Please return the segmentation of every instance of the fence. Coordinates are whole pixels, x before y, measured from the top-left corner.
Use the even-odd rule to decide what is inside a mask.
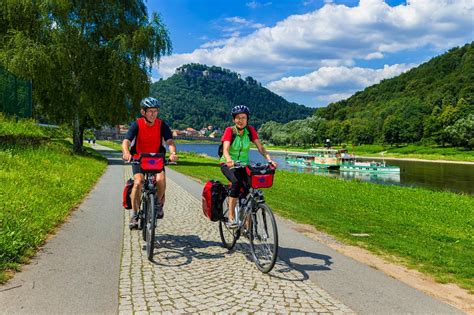
[[[0,99],[1,111],[7,115],[28,118],[32,118],[32,87],[31,83],[20,79],[4,69],[0,67]]]

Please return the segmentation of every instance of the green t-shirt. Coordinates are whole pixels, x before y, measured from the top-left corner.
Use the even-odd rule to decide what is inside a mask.
[[[231,145],[229,149],[229,153],[231,157],[234,162],[238,161],[242,164],[245,165],[249,164],[249,156],[250,146],[251,142],[248,128],[245,128],[242,135],[238,133],[235,125],[232,130],[235,135],[235,138]],[[219,162],[225,163],[226,160],[223,154]]]

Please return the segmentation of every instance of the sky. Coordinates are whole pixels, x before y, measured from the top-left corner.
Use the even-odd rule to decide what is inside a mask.
[[[152,81],[172,76],[177,68],[190,62],[222,67],[241,74],[243,78],[251,76],[265,87],[289,101],[312,107],[322,107],[339,100],[346,99],[356,92],[387,78],[396,76],[445,52],[453,47],[461,46],[474,40],[474,0],[278,0],[147,0],[148,11],[159,13],[170,34],[174,53],[162,57],[152,70]]]

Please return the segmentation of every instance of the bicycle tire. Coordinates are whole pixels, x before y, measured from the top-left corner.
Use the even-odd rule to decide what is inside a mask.
[[[154,206],[155,200],[154,196],[149,196],[149,206],[146,224],[146,232],[147,236],[146,243],[146,248],[148,260],[152,261],[153,260],[153,256],[155,240],[155,234],[156,214],[156,210]]]
[[[219,232],[221,239],[223,247],[229,250],[233,249],[235,245],[239,235],[239,230],[235,229],[231,229],[227,227],[226,222],[228,221],[229,203],[229,196],[226,196],[223,202],[223,217],[219,222]]]
[[[278,253],[278,232],[275,218],[270,207],[264,203],[258,205],[256,210],[252,212],[251,219],[250,245],[253,258],[256,265],[259,270],[264,273],[270,272],[275,265]]]
[[[140,222],[141,229],[142,231],[142,235],[143,241],[147,242],[146,241],[146,226],[148,210],[147,207],[147,199],[144,195],[142,198],[142,214]]]

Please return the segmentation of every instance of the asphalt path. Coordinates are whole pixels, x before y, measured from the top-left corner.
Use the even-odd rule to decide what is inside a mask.
[[[96,186],[69,219],[47,243],[29,265],[5,285],[0,287],[0,314],[44,314],[59,313],[63,314],[92,313],[115,314],[118,310],[118,290],[122,244],[123,212],[121,206],[121,192],[124,180],[123,164],[119,154],[113,153],[104,147],[96,145],[98,150],[109,158],[109,166]],[[365,265],[343,255],[320,243],[294,230],[291,222],[278,218],[280,246],[279,256],[302,274],[332,295],[360,314],[463,314],[462,312]],[[195,197],[201,200],[202,184],[168,168],[167,175]]]

